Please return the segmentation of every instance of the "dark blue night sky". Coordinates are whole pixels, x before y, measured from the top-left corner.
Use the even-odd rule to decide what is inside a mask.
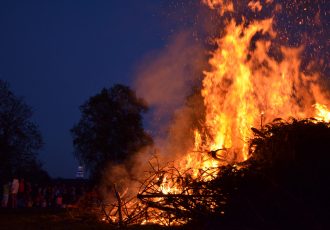
[[[0,79],[8,81],[16,95],[24,97],[26,103],[35,110],[34,119],[40,127],[46,145],[40,153],[40,158],[51,177],[74,177],[78,162],[74,159],[70,130],[80,117],[79,106],[104,87],[111,87],[115,82],[133,86],[139,63],[151,54],[171,46],[169,42],[174,34],[188,29],[196,43],[200,41],[210,49],[207,37],[216,37],[224,26],[221,20],[208,10],[204,12],[199,0],[51,0],[0,0]],[[259,14],[253,13],[245,6],[248,0],[237,0],[235,4],[235,15],[239,18],[245,17],[250,19],[269,17],[279,2],[283,8],[274,15],[275,28],[278,33],[277,43],[286,46],[298,47],[303,45],[305,49],[302,56],[302,68],[306,67],[312,59],[316,70],[328,78],[330,53],[330,7],[329,0],[275,0]],[[194,55],[190,55],[191,60],[197,59]]]
[[[103,87],[110,87],[115,83],[131,84],[135,66],[139,59],[151,51],[163,47],[167,34],[162,17],[164,11],[161,0],[147,0],[131,1],[113,0],[109,1],[39,0],[24,1],[2,0],[0,4],[0,78],[9,82],[10,86],[16,95],[24,97],[26,103],[34,109],[34,120],[40,127],[44,139],[45,145],[39,156],[45,167],[52,177],[74,177],[78,162],[74,159],[71,135],[69,131],[73,124],[79,120],[80,114],[78,107],[91,96],[95,94]]]

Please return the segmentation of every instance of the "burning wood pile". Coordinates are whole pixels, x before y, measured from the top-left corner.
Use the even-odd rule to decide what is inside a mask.
[[[298,5],[300,1],[290,5],[279,4],[275,1],[250,1],[244,9],[244,1],[203,0],[211,9],[218,10],[224,29],[219,37],[213,40],[214,49],[210,56],[208,69],[203,72],[200,94],[203,101],[204,116],[199,127],[192,127],[194,131],[193,144],[186,152],[176,153],[177,159],[169,164],[155,162],[150,164],[151,171],[147,172],[137,197],[128,196],[125,189],[112,188],[114,198],[110,204],[102,204],[103,220],[116,225],[147,224],[157,224],[169,226],[198,222],[214,222],[222,224],[239,220],[254,230],[257,225],[262,229],[269,229],[271,224],[287,221],[287,227],[299,222],[314,229],[318,220],[324,221],[330,205],[326,195],[330,190],[323,186],[330,184],[327,166],[329,160],[330,113],[327,106],[330,105],[329,96],[320,72],[314,71],[315,63],[302,67],[303,45],[293,47],[284,43],[285,38],[274,29],[279,27],[276,17],[282,10],[284,6]],[[258,15],[264,9],[272,15]],[[319,13],[315,13],[315,20],[319,19]],[[288,121],[277,118],[282,117]]]
[[[140,191],[137,196],[131,197],[127,197],[119,194],[114,186],[114,190],[117,200],[112,203],[102,203],[102,209],[104,218],[103,220],[115,225],[127,226],[133,224],[157,224],[167,226],[173,226],[185,224],[191,220],[196,216],[206,213],[217,213],[220,209],[219,202],[224,205],[226,204],[226,199],[222,191],[213,183],[217,178],[219,168],[209,168],[205,170],[201,170],[197,178],[192,178],[190,170],[182,172],[171,163],[161,168],[155,156],[153,163],[150,163],[151,170],[145,174],[149,175],[141,184]],[[224,213],[224,211],[219,212]]]
[[[208,168],[199,172],[196,178],[193,178],[189,170],[182,172],[172,164],[161,168],[158,165],[150,172],[151,176],[142,184],[142,188],[137,197],[138,198],[151,209],[148,213],[146,222],[153,222],[168,226],[184,224],[198,216],[209,215],[212,213],[224,213],[224,207],[226,203],[226,196],[225,191],[222,191],[221,187],[217,186],[216,179],[218,179],[219,168]]]
[[[330,144],[328,140],[330,136],[330,123],[316,120],[315,118],[298,120],[292,118],[288,122],[277,118],[271,123],[265,125],[260,129],[252,128],[254,135],[249,142],[249,160],[239,163],[200,170],[197,177],[193,177],[190,170],[182,171],[171,163],[161,168],[156,158],[150,166],[149,176],[143,181],[138,195],[127,200],[114,189],[118,200],[102,207],[105,218],[111,224],[123,226],[135,224],[157,224],[165,226],[174,226],[187,224],[216,223],[218,227],[238,217],[245,226],[257,227],[261,224],[276,225],[276,220],[273,213],[282,218],[293,218],[288,222],[284,222],[289,226],[297,221],[304,215],[321,215],[319,221],[324,221],[326,208],[329,203],[327,195],[330,191],[327,185],[330,180],[330,176],[327,167],[330,157],[327,153],[330,148]],[[314,219],[299,221],[308,226],[315,226]]]
[[[157,164],[150,164],[151,170],[146,173],[150,176],[144,180],[141,185],[140,192],[134,197],[125,197],[125,194],[120,195],[114,186],[113,191],[117,199],[115,202],[109,203],[103,202],[100,208],[103,216],[102,220],[117,226],[125,226],[135,224],[156,224],[166,226],[176,226],[186,224],[195,219],[204,216],[212,216],[220,217],[224,215],[227,204],[227,200],[230,193],[223,185],[224,176],[224,171],[229,169],[225,167],[219,168],[220,167],[208,168],[200,171],[197,177],[193,178],[190,170],[182,172],[171,163],[161,168],[157,161]],[[242,165],[235,165],[230,167],[230,171],[233,173],[246,166]]]

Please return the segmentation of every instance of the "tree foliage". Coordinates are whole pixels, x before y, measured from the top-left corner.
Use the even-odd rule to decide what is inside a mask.
[[[17,97],[10,89],[8,84],[4,81],[0,80],[0,175],[3,180],[7,180],[15,174],[19,174],[22,176],[27,176],[32,173],[31,168],[37,168],[41,171],[41,166],[37,159],[37,153],[41,148],[43,144],[42,137],[36,124],[31,121],[33,113],[31,108],[24,102],[22,98]]]
[[[142,113],[147,111],[147,107],[144,101],[136,96],[134,92],[129,87],[118,84],[109,89],[102,89],[101,92],[90,98],[80,107],[81,113],[81,119],[71,130],[76,157],[82,162],[91,173],[92,177],[100,178],[102,172],[109,163],[115,164],[125,162],[131,156],[142,148],[152,143],[151,137],[144,131],[142,123]]]

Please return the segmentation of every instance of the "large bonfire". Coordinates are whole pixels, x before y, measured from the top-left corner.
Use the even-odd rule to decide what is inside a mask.
[[[158,163],[156,159],[150,161],[151,169],[142,183],[138,198],[126,199],[125,195],[115,190],[115,202],[104,207],[103,219],[111,223],[128,224],[132,223],[143,224],[154,223],[164,225],[176,225],[186,223],[190,219],[185,214],[202,203],[221,215],[225,213],[220,206],[226,203],[225,195],[222,199],[213,197],[222,193],[215,192],[216,188],[212,187],[212,181],[216,179],[221,171],[221,166],[232,165],[240,171],[240,164],[249,158],[249,139],[253,134],[251,127],[259,128],[279,117],[286,119],[293,117],[297,119],[315,118],[314,122],[322,121],[329,122],[330,118],[330,113],[327,107],[330,101],[320,86],[320,74],[310,71],[301,71],[301,57],[304,47],[291,48],[276,43],[277,32],[275,31],[273,18],[249,21],[243,17],[239,22],[229,16],[235,9],[233,1],[217,0],[203,0],[202,2],[214,10],[218,10],[220,17],[226,16],[226,26],[224,32],[214,40],[216,47],[209,60],[210,69],[204,71],[201,93],[205,109],[205,117],[199,129],[194,130],[194,142],[189,151],[174,162],[166,165]],[[257,14],[267,5],[274,4],[272,0],[265,1],[247,1],[248,7],[251,11]]]

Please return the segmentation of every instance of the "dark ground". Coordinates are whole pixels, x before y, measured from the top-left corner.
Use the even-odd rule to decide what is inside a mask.
[[[46,229],[85,229],[109,229],[109,226],[104,224],[93,221],[84,221],[72,218],[66,210],[60,209],[51,209],[29,208],[28,209],[22,208],[16,209],[0,209],[0,229],[6,230],[13,229],[35,229],[39,230]]]
[[[66,230],[77,229],[81,230],[94,229],[102,230],[103,229],[119,229],[115,227],[108,224],[98,222],[94,220],[89,219],[75,218],[70,214],[70,212],[64,209],[32,208],[20,208],[16,209],[0,209],[0,230],[60,230],[64,229]],[[132,230],[138,229],[145,230],[154,230],[165,229],[157,226],[139,226],[137,227],[130,227],[127,229]]]

